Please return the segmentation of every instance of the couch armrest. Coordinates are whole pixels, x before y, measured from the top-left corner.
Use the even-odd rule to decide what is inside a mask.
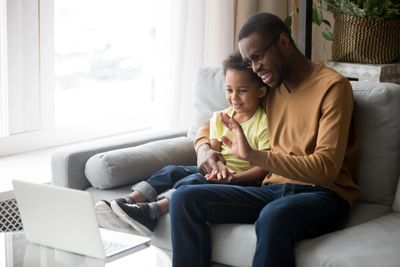
[[[126,139],[122,141],[99,142],[99,144],[91,145],[74,146],[73,148],[57,151],[52,155],[51,160],[52,183],[56,185],[61,186],[84,190],[91,186],[85,175],[85,165],[88,159],[97,153],[129,147],[132,147],[158,140],[173,138],[181,136],[186,136],[186,132],[182,131],[168,131],[170,132],[165,132],[142,136],[133,136],[132,139]]]

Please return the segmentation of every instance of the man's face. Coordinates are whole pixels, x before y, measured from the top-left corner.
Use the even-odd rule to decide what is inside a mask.
[[[279,87],[282,83],[284,79],[285,62],[284,57],[277,44],[280,40],[280,36],[274,36],[271,38],[267,38],[257,33],[253,33],[247,37],[240,40],[238,44],[240,52],[244,60],[250,63],[253,70],[269,87],[274,88]]]

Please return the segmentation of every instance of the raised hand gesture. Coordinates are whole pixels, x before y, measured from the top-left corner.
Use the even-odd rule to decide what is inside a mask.
[[[221,137],[222,142],[230,148],[231,152],[241,159],[248,160],[252,151],[252,149],[249,144],[245,136],[242,128],[240,124],[226,114],[221,112],[220,116],[221,122],[234,134],[235,138],[234,140],[230,140],[228,137],[224,136]]]

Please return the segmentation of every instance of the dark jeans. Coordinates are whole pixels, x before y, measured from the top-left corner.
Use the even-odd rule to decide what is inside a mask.
[[[231,185],[223,185],[207,184],[196,186],[182,186],[173,194],[170,209],[173,252],[173,266],[177,267],[192,266],[210,266],[211,251],[209,223],[213,224],[222,223],[255,223],[255,229],[257,238],[256,249],[252,265],[256,267],[267,266],[278,267],[295,266],[295,260],[294,247],[295,241],[311,238],[342,228],[349,214],[350,205],[336,193],[318,186],[308,185],[283,184],[267,185],[260,187],[246,187]]]
[[[160,194],[165,191],[172,188],[177,188],[183,185],[196,184],[203,184],[207,183],[207,182],[203,174],[202,175],[196,166],[187,166],[171,165],[167,165],[155,173],[145,181],[148,183]]]

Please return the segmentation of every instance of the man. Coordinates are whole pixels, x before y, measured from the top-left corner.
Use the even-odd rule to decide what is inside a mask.
[[[255,223],[257,240],[253,266],[295,266],[294,245],[296,241],[315,237],[341,228],[346,220],[352,203],[359,193],[359,187],[354,183],[357,155],[357,143],[351,121],[354,101],[350,84],[344,77],[322,64],[318,65],[308,60],[296,47],[284,22],[274,15],[267,13],[258,13],[250,18],[240,31],[238,45],[245,64],[252,68],[270,88],[264,103],[268,120],[271,151],[258,151],[250,148],[237,121],[226,116],[222,116],[223,123],[231,129],[235,136],[234,140],[222,139],[237,156],[269,171],[271,175],[265,178],[262,187],[241,187],[227,184],[222,186],[204,185],[193,187],[183,187],[176,191],[170,206],[174,266],[209,266],[211,255],[210,233],[208,223]],[[198,163],[201,170],[209,174],[215,168],[219,155],[210,150],[208,136],[209,127],[206,123],[199,131],[195,146],[198,154]],[[229,177],[229,171],[221,168],[218,172],[221,177]]]

